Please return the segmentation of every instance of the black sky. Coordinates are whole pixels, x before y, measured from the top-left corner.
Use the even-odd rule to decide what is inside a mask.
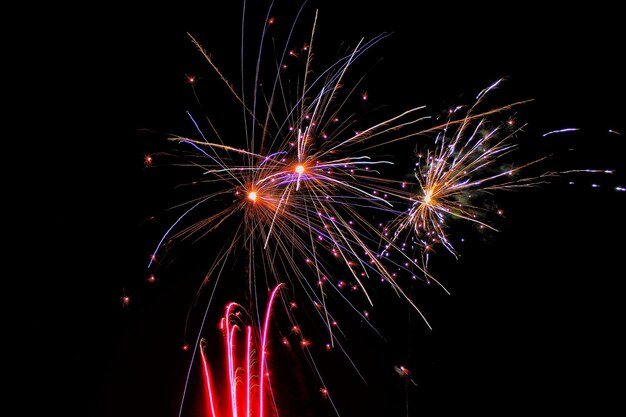
[[[419,4],[410,12],[402,1],[390,0],[374,7],[355,2],[309,2],[301,21],[307,26],[317,5],[320,9],[317,48],[337,51],[342,42],[353,46],[360,38],[392,31],[392,35],[368,53],[370,68],[365,84],[372,100],[397,112],[422,103],[435,110],[471,102],[476,93],[501,77],[507,78],[493,99],[500,102],[534,99],[517,113],[518,119],[529,124],[521,135],[541,151],[557,153],[551,162],[556,169],[602,168],[618,170],[613,176],[566,175],[545,186],[495,198],[507,214],[499,233],[468,234],[459,262],[443,255],[436,264],[438,275],[453,293],[449,297],[431,289],[418,296],[434,329],[429,330],[407,312],[390,294],[382,295],[376,318],[387,342],[355,325],[352,336],[353,354],[369,380],[365,385],[343,364],[326,364],[342,416],[405,416],[408,397],[410,416],[453,415],[507,415],[517,412],[566,414],[584,409],[595,415],[622,409],[624,304],[620,291],[623,272],[625,194],[613,190],[625,184],[624,64],[616,59],[622,52],[617,11],[605,8],[582,9],[571,6],[550,10],[522,5],[493,8],[471,5]],[[185,75],[201,77],[197,87],[220,85],[186,36],[187,31],[196,36],[234,82],[238,81],[240,5],[175,5],[176,13],[148,10],[97,29],[99,39],[89,95],[94,99],[94,125],[85,134],[85,153],[93,156],[93,162],[80,161],[79,173],[89,164],[88,188],[81,184],[82,173],[70,177],[85,198],[69,215],[74,245],[63,259],[72,302],[63,309],[61,342],[66,348],[70,384],[62,404],[67,414],[97,416],[176,416],[189,355],[181,350],[185,315],[209,262],[199,249],[190,249],[154,286],[148,283],[147,257],[168,223],[143,221],[168,206],[169,186],[177,180],[144,169],[143,156],[155,149],[167,149],[167,133],[193,134],[193,129],[184,111],[198,108]],[[317,380],[307,379],[312,416],[333,416],[332,409],[319,397]],[[393,370],[394,365],[408,363],[418,385],[406,388]],[[567,127],[580,128],[577,133],[541,139],[542,133]],[[307,416],[294,401],[285,415]],[[307,375],[307,364],[293,364],[294,375]],[[251,9],[248,20],[260,22],[265,16]],[[120,298],[125,293],[132,297],[130,307],[123,308]],[[208,108],[219,111],[219,103],[204,103]],[[272,15],[291,21],[291,13]]]

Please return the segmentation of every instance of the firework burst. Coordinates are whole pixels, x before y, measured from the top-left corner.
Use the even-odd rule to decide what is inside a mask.
[[[490,208],[480,200],[498,191],[511,190],[539,185],[546,182],[554,173],[549,172],[534,176],[521,175],[527,168],[546,159],[542,157],[525,163],[515,164],[506,159],[519,148],[516,138],[525,126],[514,128],[510,119],[504,122],[492,122],[488,117],[493,114],[510,108],[510,106],[482,113],[475,112],[486,93],[501,82],[499,81],[479,94],[476,102],[469,108],[457,107],[449,111],[447,123],[427,131],[434,139],[430,148],[423,146],[417,147],[413,186],[402,184],[407,192],[399,195],[410,207],[390,223],[387,229],[392,230],[393,242],[401,241],[404,248],[409,240],[412,246],[420,249],[423,265],[427,262],[429,253],[439,244],[456,257],[457,252],[448,235],[449,224],[454,220],[462,220],[483,228],[497,230],[489,222],[489,215],[502,215],[504,211]]]
[[[326,324],[331,346],[336,346],[334,319],[328,305],[329,292],[367,320],[367,315],[339,292],[348,279],[351,288],[363,294],[368,304],[373,305],[366,282],[374,278],[384,280],[417,309],[395,280],[395,275],[378,254],[379,230],[362,214],[370,212],[396,212],[388,200],[394,193],[396,183],[380,176],[380,170],[393,163],[367,154],[360,149],[364,143],[384,143],[410,137],[415,133],[414,126],[425,117],[420,114],[422,107],[412,109],[359,131],[353,130],[354,116],[342,118],[343,111],[351,97],[363,101],[363,94],[355,87],[348,90],[344,82],[348,69],[369,49],[386,36],[382,35],[367,41],[363,41],[313,78],[312,60],[315,28],[314,21],[311,37],[297,55],[304,62],[303,77],[290,83],[282,70],[284,60],[294,56],[293,49],[285,48],[272,79],[270,92],[256,91],[249,106],[242,94],[238,94],[196,40],[192,40],[244,111],[244,141],[241,147],[226,144],[209,120],[212,135],[205,135],[191,115],[202,140],[176,136],[171,139],[185,149],[185,161],[180,164],[197,170],[202,177],[193,184],[210,186],[210,192],[175,207],[182,212],[162,237],[150,260],[151,267],[169,241],[202,237],[227,223],[234,226],[232,236],[224,245],[204,283],[217,285],[224,263],[241,247],[246,251],[248,281],[251,298],[257,300],[258,280],[264,278],[267,288],[285,281],[293,288],[300,288]],[[286,85],[297,85],[294,97],[288,96]],[[334,278],[341,267],[350,278]],[[260,37],[265,40],[268,23]],[[287,307],[290,301],[286,298],[282,301]]]

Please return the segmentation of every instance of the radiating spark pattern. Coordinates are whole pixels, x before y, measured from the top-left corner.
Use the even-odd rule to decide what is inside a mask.
[[[234,98],[244,108],[244,133],[241,147],[226,143],[209,120],[210,135],[202,132],[200,124],[189,114],[202,139],[172,137],[185,152],[185,161],[181,165],[197,170],[203,177],[193,183],[197,186],[206,186],[209,192],[178,207],[182,213],[165,233],[153,253],[150,264],[158,259],[165,245],[174,240],[198,238],[226,225],[234,225],[232,238],[226,242],[206,280],[216,286],[219,279],[219,267],[241,247],[249,253],[247,269],[251,299],[256,299],[257,269],[263,268],[263,279],[289,283],[291,288],[299,288],[315,307],[318,315],[325,322],[331,347],[336,343],[329,297],[347,304],[358,316],[365,317],[363,310],[338,291],[348,275],[354,289],[373,305],[367,282],[375,278],[390,283],[400,295],[417,308],[395,280],[396,274],[378,255],[379,230],[365,218],[365,213],[377,212],[388,213],[395,210],[389,200],[397,185],[379,174],[393,162],[379,159],[359,149],[364,144],[377,144],[414,136],[416,124],[425,118],[417,107],[361,130],[353,129],[354,116],[340,117],[352,95],[356,100],[363,99],[356,87],[346,90],[345,77],[351,66],[386,35],[361,42],[313,78],[312,57],[315,28],[314,22],[311,38],[295,57],[286,43],[277,68],[289,57],[303,62],[302,76],[295,82],[287,81],[285,72],[278,70],[270,76],[272,89],[262,92],[256,89],[250,105],[217,68],[196,40],[191,38]],[[299,85],[293,96],[288,94],[286,85]],[[254,85],[259,85],[260,74],[256,71]],[[420,269],[418,265],[410,261],[412,269]],[[265,38],[267,25],[260,38]]]
[[[475,109],[480,103],[480,98],[468,111],[460,108],[451,113],[454,117],[435,134],[434,148],[418,153],[414,177],[418,187],[402,187],[409,192],[402,197],[410,202],[410,207],[389,224],[389,229],[393,231],[394,241],[410,242],[421,250],[423,259],[427,259],[428,254],[436,245],[441,245],[456,256],[456,251],[447,233],[451,221],[457,219],[468,221],[482,228],[496,229],[484,220],[490,209],[476,202],[479,198],[498,190],[508,190],[535,185],[545,182],[549,174],[533,177],[520,176],[520,171],[544,159],[542,158],[515,166],[505,165],[502,159],[516,150],[518,146],[514,140],[516,135],[523,126],[513,131],[506,130],[508,123],[494,125],[485,117],[475,117]],[[502,210],[493,210],[494,214],[502,215]]]

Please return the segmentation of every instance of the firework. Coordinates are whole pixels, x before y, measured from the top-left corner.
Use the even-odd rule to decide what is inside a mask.
[[[220,328],[223,333],[225,345],[225,359],[226,378],[228,390],[226,397],[229,398],[229,413],[217,407],[217,394],[210,370],[210,366],[206,354],[206,342],[203,338],[200,343],[200,352],[207,393],[208,417],[228,416],[263,417],[265,413],[266,381],[269,377],[269,372],[266,371],[267,362],[266,357],[269,323],[272,307],[276,294],[280,288],[280,284],[271,292],[263,321],[262,328],[254,330],[251,325],[245,325],[245,339],[243,360],[237,353],[235,343],[237,334],[241,329],[242,318],[244,311],[235,303],[228,303],[225,309],[225,314],[220,323]],[[256,341],[256,349],[253,348],[253,338]],[[256,352],[257,358],[253,357]],[[243,373],[243,378],[239,375]]]
[[[416,154],[417,159],[413,175],[415,186],[403,185],[407,192],[399,196],[407,202],[408,209],[389,223],[388,229],[392,231],[392,241],[402,241],[401,247],[406,247],[408,241],[411,247],[419,247],[423,264],[427,262],[429,254],[438,244],[456,256],[457,252],[448,235],[447,231],[452,221],[461,220],[472,223],[480,228],[496,230],[488,221],[489,215],[495,214],[501,216],[503,212],[480,203],[481,199],[497,191],[510,190],[538,185],[546,182],[554,173],[544,173],[537,176],[523,176],[520,172],[547,158],[543,157],[517,165],[505,160],[520,147],[515,139],[525,126],[513,128],[513,123],[508,120],[501,123],[494,123],[486,117],[495,111],[477,113],[476,109],[487,92],[500,82],[500,80],[479,95],[476,102],[467,109],[461,106],[450,110],[447,122],[428,131],[434,138],[431,149],[424,146]]]
[[[379,256],[380,231],[366,218],[364,213],[396,213],[397,209],[388,201],[399,183],[380,176],[380,171],[393,162],[369,155],[360,149],[363,145],[390,142],[415,135],[414,126],[425,118],[419,106],[359,131],[353,130],[354,116],[341,117],[351,96],[364,100],[356,86],[349,90],[344,83],[347,71],[365,52],[381,40],[385,35],[361,42],[313,78],[312,57],[315,28],[314,21],[310,39],[297,53],[304,66],[302,78],[290,83],[281,69],[285,59],[295,55],[285,44],[283,56],[277,63],[270,92],[256,91],[249,106],[243,94],[238,94],[196,40],[192,39],[234,98],[244,109],[244,131],[242,147],[225,143],[215,129],[212,134],[214,140],[209,139],[190,115],[202,138],[172,137],[185,152],[185,161],[180,164],[197,170],[201,177],[194,185],[206,185],[210,192],[175,207],[182,212],[162,237],[150,260],[152,267],[169,241],[202,237],[228,223],[234,231],[207,274],[206,284],[218,285],[224,263],[241,247],[246,251],[248,280],[251,299],[257,300],[258,279],[264,279],[268,287],[284,281],[292,288],[298,288],[308,298],[327,328],[331,347],[335,347],[336,322],[329,307],[329,296],[348,304],[363,319],[369,315],[340,293],[348,275],[351,288],[362,294],[369,305],[374,305],[366,282],[381,279],[391,284],[399,295],[417,308],[396,282],[395,273]],[[286,96],[286,85],[298,85],[294,97]],[[260,84],[257,70],[254,85]],[[338,270],[343,271],[341,278],[336,278]],[[260,38],[266,36],[267,24]],[[411,261],[413,269],[421,267]],[[292,300],[284,299],[285,307]]]
[[[225,384],[220,382],[211,371],[210,361],[207,356],[207,342],[204,338],[200,340],[199,349],[206,390],[207,417],[264,417],[269,406],[272,415],[278,415],[275,397],[271,390],[270,375],[268,368],[267,354],[269,349],[269,334],[270,320],[274,301],[282,285],[278,285],[270,293],[262,322],[258,328],[246,323],[250,316],[241,306],[233,302],[226,304],[224,317],[219,321],[224,341],[224,354]],[[323,387],[320,391],[324,398],[334,405],[327,389]],[[245,343],[239,347],[238,343],[242,337]]]

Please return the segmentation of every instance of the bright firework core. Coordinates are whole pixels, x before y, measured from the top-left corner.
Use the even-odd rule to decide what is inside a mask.
[[[256,201],[257,197],[257,193],[254,191],[252,191],[248,193],[248,199],[249,199],[254,202]]]
[[[424,198],[424,203],[429,204],[431,202],[432,198],[432,190],[430,190],[426,192]]]
[[[296,166],[295,171],[297,174],[301,174],[303,173],[305,169],[303,165],[301,164],[300,164]]]

